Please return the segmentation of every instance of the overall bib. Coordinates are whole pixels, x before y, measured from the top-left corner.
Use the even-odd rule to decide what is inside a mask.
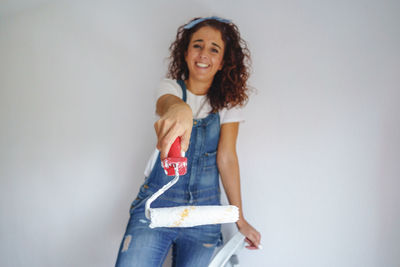
[[[149,222],[144,213],[146,200],[154,193],[174,177],[165,175],[159,156],[150,174],[140,189],[137,197],[133,202],[130,209],[130,217],[123,241],[120,247],[116,266],[121,267],[129,266],[154,267],[162,265],[171,245],[173,246],[173,266],[207,266],[213,254],[215,247],[222,243],[221,225],[217,224],[183,228],[149,228]],[[218,113],[210,113],[206,118],[193,120],[193,124],[189,147],[185,155],[188,160],[187,173],[179,178],[178,182],[153,202],[151,208],[191,205],[220,205],[219,174],[216,161],[216,157],[220,131],[220,119]],[[182,100],[186,102],[186,86],[182,80],[178,80],[183,92]]]

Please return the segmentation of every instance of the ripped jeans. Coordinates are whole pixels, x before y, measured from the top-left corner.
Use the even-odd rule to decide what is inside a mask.
[[[222,242],[222,238],[220,230],[221,225],[208,225],[184,228],[149,228],[149,221],[144,215],[144,201],[140,201],[141,203],[131,209],[131,216],[123,239],[119,251],[116,267],[157,267],[161,267],[166,257],[171,246],[172,246],[172,266],[177,267],[197,267],[208,266],[216,246],[219,246]]]
[[[149,222],[144,213],[145,201],[155,192],[164,185],[168,183],[172,178],[166,175],[161,165],[160,157],[158,156],[151,173],[139,190],[138,197],[132,204],[130,212],[130,218],[120,247],[116,267],[132,266],[141,267],[153,267],[162,266],[170,247],[173,247],[173,267],[202,267],[208,266],[216,246],[222,245],[221,225],[207,225],[184,228],[149,228]],[[191,205],[220,205],[219,173],[216,160],[217,150],[220,133],[220,122],[219,113],[211,113],[204,119],[194,119],[189,146],[186,156],[188,160],[187,173],[181,176],[178,182],[152,203],[152,208]],[[185,84],[181,82],[184,97],[186,89]]]

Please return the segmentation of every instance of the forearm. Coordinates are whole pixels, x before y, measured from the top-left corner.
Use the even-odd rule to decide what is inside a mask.
[[[239,219],[237,224],[239,228],[245,220],[243,214],[241,195],[240,179],[240,175],[238,159],[236,152],[227,155],[218,157],[217,162],[221,178],[222,184],[226,193],[229,203],[238,207],[239,209]]]
[[[156,113],[161,117],[167,113],[170,109],[176,110],[180,110],[186,114],[191,114],[191,109],[188,104],[186,104],[183,100],[178,97],[174,95],[168,94],[162,96],[157,100],[156,107]]]
[[[166,158],[171,145],[178,136],[181,137],[181,147],[183,151],[187,151],[189,145],[190,137],[193,121],[192,111],[189,105],[176,96],[167,94],[160,97],[156,104],[156,111],[159,116],[160,114],[160,119],[155,122],[154,126],[157,136],[157,147],[160,151],[161,160],[162,159]]]

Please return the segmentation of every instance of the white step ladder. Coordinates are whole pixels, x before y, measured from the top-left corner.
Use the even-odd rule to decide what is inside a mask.
[[[238,231],[222,248],[216,255],[212,260],[208,267],[226,267],[227,262],[231,259],[232,255],[237,257],[233,257],[231,262],[231,266],[239,266],[237,265],[238,263],[237,256],[232,254],[242,249],[245,245],[245,236],[243,235]]]

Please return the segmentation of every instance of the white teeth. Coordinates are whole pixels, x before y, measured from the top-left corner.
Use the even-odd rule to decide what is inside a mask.
[[[196,63],[197,66],[204,68],[208,67],[210,65],[203,63]]]

